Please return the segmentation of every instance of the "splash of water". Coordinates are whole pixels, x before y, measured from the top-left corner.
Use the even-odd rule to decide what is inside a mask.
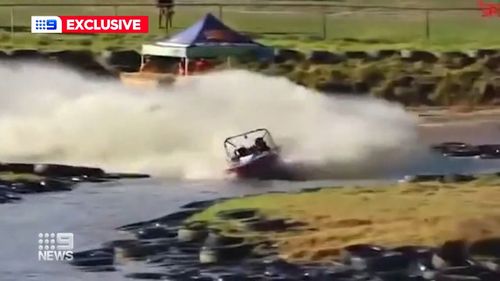
[[[407,159],[417,139],[416,121],[399,106],[370,98],[349,98],[329,97],[296,85],[283,78],[268,77],[244,71],[227,71],[191,78],[166,89],[144,90],[129,88],[116,81],[102,81],[88,78],[59,67],[44,65],[22,64],[13,67],[0,67],[0,72],[3,82],[0,86],[0,158],[4,161],[59,162],[70,164],[96,165],[107,169],[146,172],[159,176],[182,178],[217,178],[222,176],[227,165],[222,144],[225,137],[259,127],[268,128],[283,149],[283,156],[288,163],[317,178],[376,174],[400,165]]]

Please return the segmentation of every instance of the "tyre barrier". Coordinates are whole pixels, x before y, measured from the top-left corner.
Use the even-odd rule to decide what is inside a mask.
[[[140,228],[135,231],[135,235],[137,239],[144,240],[169,239],[167,238],[169,238],[173,239],[177,237],[177,233],[175,231],[164,226],[156,225],[158,226],[152,226],[148,227]]]
[[[124,276],[127,278],[135,279],[148,280],[170,280],[172,279],[168,279],[168,275],[163,273],[131,273]]]
[[[75,266],[84,267],[108,266],[115,264],[114,263],[114,257],[115,253],[113,248],[104,248],[102,249],[97,249],[80,252],[74,253],[73,260],[69,263]]]
[[[205,209],[217,203],[219,203],[223,200],[203,200],[201,201],[196,201],[188,203],[180,207],[182,209]]]
[[[21,197],[12,192],[6,188],[4,187],[0,187],[0,204],[5,203],[9,203],[21,200]]]
[[[113,246],[116,256],[121,260],[131,260],[135,261],[146,260],[149,256],[153,256],[158,254],[164,252],[168,251],[170,246],[170,241],[154,241],[156,242],[148,241],[144,241],[136,240],[133,242],[129,242],[118,244]]]
[[[446,157],[474,157],[482,159],[500,159],[500,144],[489,144],[473,145],[468,143],[453,141],[448,141],[450,142],[445,142],[431,145],[431,150],[441,154]]]
[[[23,194],[36,193],[51,192],[64,191],[68,191],[72,190],[74,183],[65,181],[50,179],[43,179],[45,180],[33,181],[23,180],[19,180],[12,182],[0,180],[0,184],[3,188],[1,189],[8,191],[12,193]]]
[[[416,175],[408,175],[402,178],[399,182],[414,183],[429,182],[452,183],[459,183],[470,182],[478,179],[475,175],[455,174],[418,174]]]
[[[124,173],[107,173],[101,176],[104,179],[116,179],[114,180],[121,179],[137,179],[150,178],[150,175],[146,174],[125,173]]]
[[[353,257],[350,262],[352,267],[355,269],[379,274],[383,274],[389,272],[405,272],[409,270],[412,261],[410,257],[398,252],[385,252],[379,256],[369,257]]]
[[[183,209],[181,211],[148,221],[131,224],[117,228],[135,234],[135,239],[119,240],[104,243],[101,248],[93,251],[76,253],[73,263],[80,269],[89,271],[107,266],[114,266],[119,263],[125,266],[132,260],[135,266],[139,263],[143,263],[152,271],[132,273],[125,276],[132,279],[157,280],[254,280],[328,281],[332,280],[349,281],[403,281],[472,280],[487,281],[500,280],[500,238],[486,239],[469,244],[462,241],[449,241],[438,247],[429,247],[418,245],[403,245],[399,247],[390,248],[369,244],[354,244],[341,249],[338,259],[327,264],[315,263],[292,263],[277,257],[276,253],[270,250],[268,255],[258,255],[255,251],[259,243],[272,250],[272,240],[267,243],[253,242],[252,237],[226,233],[204,222],[196,221],[185,223],[186,218],[204,209]],[[217,213],[232,222],[253,218],[258,214],[255,209],[239,209],[233,212]],[[197,202],[190,206],[198,207],[206,204]],[[114,253],[112,261],[110,253]]]
[[[180,225],[180,223],[187,219],[201,210],[197,209],[189,209],[185,210],[182,210],[156,219],[145,221],[138,222],[121,226],[116,228],[116,230],[123,231],[134,231],[145,228],[152,227],[176,227]]]
[[[217,264],[233,262],[241,260],[248,256],[251,252],[254,246],[254,245],[249,243],[245,241],[240,242],[242,243],[217,246],[203,246],[200,251],[199,260],[201,264]]]
[[[489,145],[481,145],[477,146],[477,147],[479,151],[479,157],[482,159],[500,159],[500,144],[491,144]]]
[[[0,174],[0,204],[5,203],[10,203],[21,199],[20,194],[25,194],[69,191],[73,190],[77,183],[97,183],[113,181],[128,178],[144,178],[150,176],[142,174],[124,174],[120,173],[110,174],[99,168],[79,166],[74,166],[54,164],[7,163],[0,163],[0,172],[6,174],[3,178]]]
[[[260,219],[261,217],[258,210],[256,209],[233,209],[231,210],[226,210],[220,211],[215,215],[219,218],[225,220],[243,220],[243,221],[256,219]]]
[[[198,242],[206,238],[208,234],[207,226],[206,222],[193,221],[185,224],[180,227],[177,234],[177,239],[181,242]]]
[[[218,247],[223,246],[236,245],[240,244],[244,242],[244,238],[241,237],[231,236],[224,235],[220,230],[216,229],[210,229],[208,235],[204,241],[204,246],[211,247]]]
[[[479,256],[484,258],[487,257],[487,258],[500,259],[500,238],[488,238],[490,239],[485,239],[479,240],[471,244],[468,248],[468,252],[469,252],[471,256]]]
[[[72,177],[76,176],[85,177],[102,177],[106,174],[102,169],[98,168],[85,167],[79,166],[74,166],[51,164],[35,164],[33,167],[33,173],[41,175],[55,177],[53,176],[62,177]]]
[[[340,259],[343,263],[348,264],[350,264],[351,259],[357,257],[373,257],[380,256],[385,250],[384,248],[379,246],[366,244],[355,244],[357,245],[352,245],[345,248],[341,250],[340,255]]]
[[[246,229],[253,231],[264,232],[272,231],[275,232],[282,232],[291,230],[295,228],[305,226],[305,224],[298,222],[291,222],[285,219],[281,219],[263,219],[245,222]]]

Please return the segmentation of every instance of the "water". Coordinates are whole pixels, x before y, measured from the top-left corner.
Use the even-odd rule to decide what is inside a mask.
[[[302,169],[313,178],[328,178],[344,176],[356,177],[380,173],[380,168],[397,167],[413,152],[416,142],[416,120],[397,104],[371,98],[354,98],[327,96],[296,85],[284,78],[269,77],[244,71],[226,71],[183,80],[171,87],[161,90],[128,88],[115,80],[103,81],[81,76],[65,68],[43,65],[20,64],[10,67],[0,66],[0,76],[5,79],[0,85],[0,158],[4,161],[39,161],[98,166],[108,170],[145,172],[158,176],[179,179],[223,179],[226,166],[223,142],[226,137],[262,127],[270,130],[277,144],[281,145],[284,160]],[[384,160],[384,167],[378,164]]]
[[[67,264],[56,262],[42,262],[37,260],[37,233],[42,232],[73,232],[75,236],[75,250],[80,251],[97,247],[103,242],[120,238],[119,233],[114,228],[128,223],[155,218],[177,210],[182,205],[192,201],[273,191],[298,190],[302,188],[350,184],[367,185],[393,181],[389,179],[383,180],[364,180],[286,182],[280,181],[255,183],[234,181],[208,180],[200,181],[170,180],[163,181],[148,179],[121,182],[117,184],[84,184],[77,187],[74,191],[55,194],[25,195],[25,200],[19,204],[10,204],[0,205],[0,226],[0,237],[4,238],[0,241],[0,275],[4,281],[25,280],[58,280],[62,281],[83,280],[123,280],[123,273],[141,269],[130,265],[124,268],[118,267],[119,272],[101,273],[91,273],[79,271]],[[421,167],[412,167],[417,170],[404,172],[416,172],[420,169],[431,172],[444,171],[469,171],[500,170],[500,160],[452,159],[440,159],[439,165],[429,162]]]
[[[0,143],[0,157],[5,160],[53,161],[97,165],[107,168],[151,172],[164,177],[150,180],[124,181],[118,184],[84,184],[69,192],[25,196],[19,204],[0,204],[0,279],[4,281],[25,280],[58,281],[87,280],[123,280],[123,272],[89,273],[79,271],[65,263],[37,261],[37,236],[39,232],[73,232],[75,236],[75,250],[80,251],[99,246],[103,242],[118,238],[115,227],[164,215],[191,201],[279,190],[297,190],[301,188],[345,184],[369,184],[395,180],[406,174],[422,172],[475,172],[500,170],[500,160],[448,159],[426,153],[421,148],[433,142],[456,140],[477,143],[500,142],[499,123],[435,126],[416,129],[416,120],[398,106],[370,99],[325,98],[281,79],[263,77],[242,72],[223,73],[189,82],[171,89],[170,95],[163,92],[138,93],[111,82],[90,81],[66,71],[38,66],[34,68],[19,67],[16,71],[1,67],[0,72],[5,81],[0,86],[0,92],[17,94],[1,96]],[[221,149],[222,140],[228,135],[256,127],[268,127],[276,134],[277,142],[284,145],[287,159],[324,171],[316,177],[322,181],[249,183],[220,179],[219,175],[225,167]],[[354,180],[332,181],[327,179],[340,177]],[[130,267],[119,270],[134,270]]]
[[[190,201],[271,191],[299,189],[303,187],[314,187],[319,184],[314,182],[300,183],[268,182],[264,185],[246,184],[223,181],[201,181],[203,182],[141,180],[126,182],[111,186],[85,184],[70,192],[26,196],[24,203],[1,205],[0,232],[2,239],[0,243],[0,273],[1,279],[6,281],[17,280],[122,280],[123,273],[89,273],[76,270],[67,264],[56,262],[46,262],[38,261],[37,250],[37,236],[39,232],[72,232],[75,236],[75,250],[80,251],[95,247],[106,241],[116,239],[119,235],[114,228],[128,223],[155,218],[176,211],[178,207]],[[134,270],[130,267],[121,270]]]

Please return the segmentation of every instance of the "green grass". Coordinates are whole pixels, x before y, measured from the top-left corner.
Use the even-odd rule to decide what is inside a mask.
[[[323,29],[322,8],[301,8],[253,7],[249,6],[245,8],[227,7],[223,9],[223,20],[230,26],[238,30],[250,33],[262,42],[270,45],[304,50],[321,49],[335,50],[412,49],[420,48],[441,50],[500,47],[500,37],[492,36],[500,27],[500,20],[482,18],[479,11],[453,12],[430,12],[430,37],[426,39],[425,13],[417,11],[390,11],[384,10],[354,11],[341,8],[330,9],[331,14],[326,18],[326,34]],[[10,8],[0,7],[0,49],[20,48],[65,49],[84,48],[98,51],[107,48],[139,49],[142,43],[169,35],[165,31],[157,28],[157,10],[153,7],[120,7],[116,9],[109,7],[14,7],[14,20],[15,32],[12,39],[10,35]],[[48,35],[51,39],[41,37],[29,33],[30,15],[102,15],[116,14],[121,15],[150,15],[150,33],[146,35],[126,35],[113,37],[96,35]],[[189,26],[208,12],[219,14],[218,7],[177,7],[173,33]],[[385,0],[373,0],[370,4],[396,5],[401,6],[407,5],[433,7],[451,6],[456,7],[472,7],[476,4],[469,1],[455,0],[451,1],[425,0],[417,2],[406,0],[395,1]],[[119,0],[95,1],[87,1],[79,0],[71,3],[101,3],[118,4]],[[58,1],[30,0],[22,0],[15,3],[53,3]],[[366,1],[354,0],[339,1],[348,4],[366,4]],[[126,3],[144,3],[143,1],[131,0]]]
[[[437,246],[448,240],[462,239],[470,241],[494,237],[500,229],[498,218],[500,214],[500,193],[498,176],[490,175],[469,183],[444,184],[435,182],[402,184],[376,187],[359,187],[325,188],[316,192],[281,194],[267,194],[227,200],[213,206],[198,214],[194,215],[191,219],[211,222],[221,225],[221,221],[215,216],[219,211],[243,208],[255,208],[265,215],[290,219],[306,223],[308,227],[288,232],[265,232],[266,237],[276,242],[281,256],[293,260],[330,260],[345,246],[355,244],[373,243],[385,246],[418,245]],[[254,235],[243,228],[239,230],[240,235]]]
[[[44,179],[45,178],[38,175],[26,173],[18,173],[6,172],[2,172],[4,173],[0,173],[0,180],[9,181],[39,181]]]

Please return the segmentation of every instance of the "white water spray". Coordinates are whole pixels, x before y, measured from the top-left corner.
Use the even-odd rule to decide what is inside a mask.
[[[355,177],[370,176],[401,165],[408,156],[417,140],[416,121],[399,106],[375,99],[329,97],[296,85],[283,78],[268,77],[244,71],[226,71],[193,78],[165,89],[143,90],[129,88],[116,81],[97,81],[59,67],[43,65],[21,64],[14,68],[0,67],[0,76],[4,79],[0,85],[0,160],[8,161],[55,162],[71,164],[92,165],[115,171],[147,172],[157,176],[181,178],[218,178],[223,176],[227,165],[222,144],[225,137],[260,127],[268,128],[278,144],[282,146],[284,159],[313,178],[323,178],[344,176]]]

